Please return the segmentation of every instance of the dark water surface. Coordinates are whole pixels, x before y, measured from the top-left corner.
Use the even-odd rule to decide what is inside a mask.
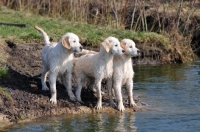
[[[178,65],[179,64],[173,65],[145,66],[135,66],[134,69],[135,73],[134,84],[134,95],[141,100],[148,104],[143,111],[138,112],[130,114],[131,113],[115,114],[91,114],[69,115],[64,115],[61,117],[51,117],[39,119],[35,121],[28,123],[18,124],[4,131],[17,132],[22,132],[20,131],[29,132],[49,132],[82,131],[89,132],[100,131],[104,132],[109,131],[117,131],[121,132],[126,131],[149,132],[192,132],[196,132],[200,131],[200,61],[198,61],[190,64]]]

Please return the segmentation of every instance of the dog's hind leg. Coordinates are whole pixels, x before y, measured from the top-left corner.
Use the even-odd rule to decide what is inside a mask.
[[[82,102],[81,97],[81,91],[83,82],[81,78],[79,76],[77,79],[77,84],[76,95],[77,101]]]
[[[96,93],[96,89],[94,85],[94,79],[90,78],[89,80],[89,77],[87,81],[88,83],[88,88],[94,92]]]
[[[42,70],[41,82],[42,84],[42,90],[49,90],[49,89],[46,84],[47,74],[48,76],[48,70],[47,69],[43,67]]]
[[[76,98],[73,92],[72,91],[72,87],[71,82],[72,74],[69,72],[64,75],[63,76],[63,81],[65,86],[68,93],[68,95],[71,101],[76,101]]]
[[[115,107],[116,107],[116,105],[113,100],[113,96],[112,87],[112,78],[109,78],[107,81],[107,86],[109,94],[110,104],[110,106]]]

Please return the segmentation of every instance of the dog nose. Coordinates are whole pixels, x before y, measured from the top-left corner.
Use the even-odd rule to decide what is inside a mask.
[[[81,52],[83,48],[83,47],[82,45],[80,48]]]
[[[126,51],[122,50],[122,54],[123,53]]]
[[[137,50],[138,55],[140,52],[140,50]]]

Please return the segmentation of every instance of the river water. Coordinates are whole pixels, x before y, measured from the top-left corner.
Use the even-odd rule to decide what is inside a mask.
[[[160,132],[164,131],[177,132],[200,132],[200,61],[196,61],[196,62],[188,64],[159,65],[151,66],[134,66],[135,75],[134,82],[134,96],[135,96],[144,102],[148,104],[143,110],[135,113],[109,114],[91,114],[69,115],[65,115],[54,117],[47,117],[33,121],[33,122],[18,124],[12,127],[5,130],[11,132],[22,132],[20,131],[29,132],[38,132],[56,132],[75,131],[96,132],[117,131],[121,132],[125,131],[148,132]]]

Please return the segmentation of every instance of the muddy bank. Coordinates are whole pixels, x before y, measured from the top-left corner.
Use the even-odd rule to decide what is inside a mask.
[[[44,45],[42,44],[23,44],[17,45],[11,42],[7,42],[8,45],[5,49],[9,56],[7,61],[8,71],[8,75],[5,77],[0,79],[0,87],[4,88],[4,92],[0,94],[0,113],[2,113],[0,120],[9,124],[28,120],[44,116],[65,114],[68,113],[78,114],[79,113],[86,113],[105,112],[109,113],[114,112],[120,112],[115,108],[111,108],[109,105],[108,90],[106,89],[105,82],[102,83],[103,99],[103,109],[98,111],[94,108],[97,101],[96,94],[86,88],[83,88],[82,93],[82,99],[84,103],[82,104],[78,102],[72,102],[70,101],[64,86],[60,82],[58,78],[57,85],[57,93],[58,105],[53,105],[49,103],[50,96],[50,91],[42,91],[40,79],[41,75],[41,50]],[[128,98],[125,91],[124,94],[124,103],[126,107],[126,112],[134,112],[140,109],[130,108],[127,102]],[[145,103],[141,102],[135,95],[135,101],[139,107],[145,105]],[[76,90],[74,77],[72,81],[73,87],[73,92]]]

